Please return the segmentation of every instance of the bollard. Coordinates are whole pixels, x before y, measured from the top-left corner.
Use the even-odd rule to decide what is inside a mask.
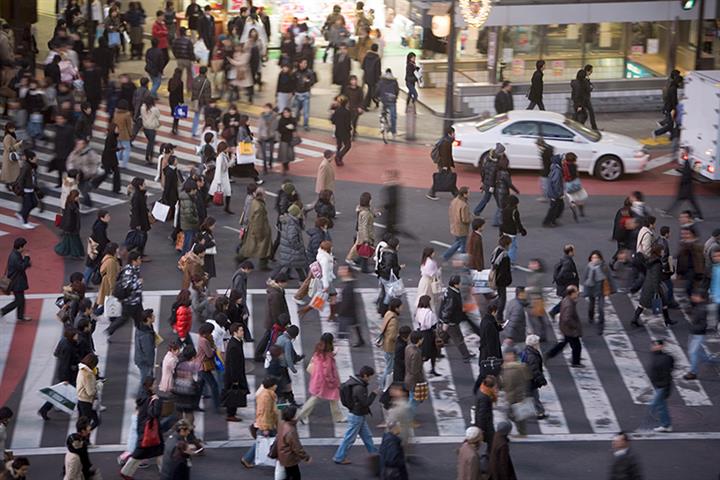
[[[416,109],[415,102],[410,101],[408,104],[406,110],[406,139],[411,141],[416,139]]]

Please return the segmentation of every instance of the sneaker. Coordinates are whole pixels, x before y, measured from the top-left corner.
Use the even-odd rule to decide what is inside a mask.
[[[693,221],[697,223],[704,222],[704,219],[705,218],[697,216],[699,217],[694,217]]]
[[[428,198],[430,200],[436,201],[440,199],[436,196],[428,194],[426,194],[426,198]]]
[[[695,380],[698,378],[696,374],[692,372],[689,372],[683,376],[684,379],[689,380]]]
[[[661,433],[669,433],[673,431],[672,426],[658,426],[653,429],[654,432]]]
[[[584,365],[582,363],[578,363],[576,364],[571,364],[571,367],[574,368],[584,368]]]
[[[548,415],[544,413],[540,414],[538,414],[536,415],[536,419],[540,420],[547,419],[548,417]]]
[[[23,230],[24,229],[30,230],[35,228],[36,226],[32,224],[28,223],[24,223],[22,226]]]
[[[255,183],[257,184],[255,185],[260,185],[264,184],[264,180],[260,179],[258,179]]]
[[[242,465],[246,468],[250,469],[255,467],[255,465],[248,462],[243,458],[240,461]]]

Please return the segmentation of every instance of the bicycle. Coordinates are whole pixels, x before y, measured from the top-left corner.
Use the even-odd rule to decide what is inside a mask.
[[[387,108],[383,104],[379,117],[380,129],[380,133],[385,144],[388,144],[387,136],[390,131],[390,123],[389,112]]]

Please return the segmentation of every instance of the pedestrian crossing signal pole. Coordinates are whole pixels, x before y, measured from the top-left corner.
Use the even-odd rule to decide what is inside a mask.
[[[444,136],[448,128],[452,126],[454,115],[454,73],[456,54],[457,32],[455,16],[456,8],[456,0],[451,0],[449,12],[450,20],[450,33],[448,37],[447,51],[448,65],[445,98],[445,117],[442,135]]]

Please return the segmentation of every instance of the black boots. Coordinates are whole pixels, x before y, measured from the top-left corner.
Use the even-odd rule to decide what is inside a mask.
[[[230,211],[229,207],[230,207],[231,196],[225,196],[225,207],[224,211],[229,214],[233,214],[235,212]]]
[[[639,306],[635,309],[635,310],[633,319],[631,323],[632,327],[639,327],[641,326],[638,320],[643,311],[643,307]]]
[[[662,309],[662,313],[665,325],[666,326],[668,327],[675,324],[677,322],[672,320],[671,320],[669,316],[669,311],[667,306],[663,306]]]

